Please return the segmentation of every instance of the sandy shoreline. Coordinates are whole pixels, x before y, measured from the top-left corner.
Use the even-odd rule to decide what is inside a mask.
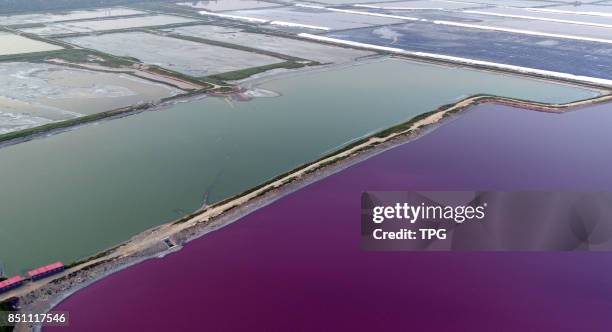
[[[36,282],[31,282],[18,289],[3,295],[2,299],[19,295],[24,312],[47,312],[63,300],[80,289],[111,274],[148,259],[159,257],[180,249],[183,245],[204,235],[238,220],[252,212],[310,184],[387,150],[415,139],[423,135],[452,118],[455,114],[482,103],[495,103],[537,111],[558,113],[584,106],[612,101],[612,95],[608,95],[562,105],[551,105],[485,95],[468,97],[452,105],[445,106],[397,126],[361,139],[332,154],[313,162],[297,168],[249,191],[212,205],[173,222],[151,228],[114,247],[99,254],[51,278]],[[167,238],[177,245],[170,249],[162,242]],[[21,326],[19,330],[29,330],[31,326]]]

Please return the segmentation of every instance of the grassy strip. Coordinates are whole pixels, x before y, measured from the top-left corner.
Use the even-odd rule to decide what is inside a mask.
[[[73,49],[75,50],[70,50],[61,56],[60,58],[69,62],[78,63],[90,63],[94,62],[105,66],[114,68],[127,67],[131,66],[135,63],[133,60],[126,57],[121,57],[115,56],[105,53],[93,50],[79,49]],[[102,61],[92,61],[92,58],[90,56],[96,57],[102,59]]]
[[[64,129],[79,125],[97,121],[103,119],[128,113],[142,111],[159,105],[165,102],[180,98],[184,98],[204,93],[207,90],[203,89],[184,93],[179,95],[163,98],[156,102],[150,102],[112,110],[84,116],[59,122],[56,122],[23,130],[0,135],[0,143],[3,142],[19,139],[29,139],[44,134],[51,132],[49,131]]]
[[[27,53],[7,55],[0,55],[0,61],[5,61],[26,62],[41,62],[48,58],[55,57],[61,57],[62,55],[71,50],[55,50],[53,51],[47,51],[41,52]]]
[[[54,0],[50,1],[36,0],[17,0],[9,1],[5,0],[0,2],[0,11],[3,15],[10,14],[32,13],[33,12],[48,13],[65,14],[75,10],[84,9],[89,9],[131,5],[135,3],[150,2],[171,2],[174,0]]]
[[[80,49],[65,49],[61,50],[44,52],[10,55],[0,56],[0,61],[30,62],[33,63],[41,63],[53,58],[63,59],[68,62],[79,63],[98,63],[110,67],[117,68],[123,66],[131,66],[135,62],[127,58],[114,56],[94,50]],[[103,61],[94,61],[91,56],[103,59]]]
[[[155,104],[149,103],[139,105],[98,113],[64,121],[52,123],[15,132],[12,132],[0,135],[0,142],[1,142],[38,135],[46,133],[52,130],[62,129],[78,125],[103,119],[112,116],[132,111],[144,110],[145,109],[153,106]]]
[[[311,65],[316,65],[316,62],[306,63],[300,63],[293,61],[288,61],[264,66],[255,67],[234,71],[213,75],[205,77],[204,79],[211,79],[214,81],[219,81],[223,82],[243,79],[259,73],[274,69],[282,68],[291,69],[295,69],[300,68]]]
[[[90,256],[84,259],[78,260],[71,263],[65,265],[65,269],[69,269],[82,264],[101,258],[110,254],[118,248],[119,246],[106,250],[101,252],[95,255],[91,256]]]
[[[41,23],[23,23],[25,24],[20,24],[10,25],[6,26],[9,27],[11,29],[19,29],[38,28],[42,28],[46,26],[45,24]]]
[[[159,74],[164,76],[168,76],[176,78],[188,82],[198,85],[202,85],[202,83],[208,83],[207,81],[200,78],[198,78],[177,72],[173,71],[157,66],[152,65],[148,65],[148,71]],[[212,88],[212,86],[209,87]]]
[[[283,59],[289,61],[309,61],[306,59],[298,58],[279,53],[263,50],[236,44],[219,41],[196,37],[172,33],[168,33],[164,35],[174,38],[196,42],[228,48],[239,50],[251,53],[256,53],[270,56]]]
[[[179,6],[172,2],[168,3],[160,2],[140,2],[129,5],[129,7],[135,9],[153,12],[160,12],[166,14],[171,14],[178,15],[187,16],[204,20],[209,21],[206,17],[204,17],[198,13],[201,10],[199,9],[186,6]]]
[[[144,27],[132,27],[119,29],[109,30],[105,30],[90,32],[63,33],[49,35],[49,38],[57,39],[88,36],[95,35],[114,34],[121,33],[145,31],[144,28],[153,29],[151,28],[160,29],[166,29],[182,27],[187,26],[200,25],[204,23],[203,21],[198,21],[193,18],[190,18],[195,20],[190,22],[176,23],[164,24],[156,26]]]

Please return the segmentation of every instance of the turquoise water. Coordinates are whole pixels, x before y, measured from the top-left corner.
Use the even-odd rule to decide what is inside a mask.
[[[324,72],[315,72],[264,83],[261,88],[281,92],[281,97],[256,99],[249,102],[230,102],[215,98],[178,104],[169,108],[87,126],[57,135],[0,149],[0,260],[10,275],[57,260],[70,262],[109,247],[147,228],[173,220],[198,208],[207,192],[211,203],[243,191],[279,174],[334,150],[352,140],[473,94],[488,93],[547,102],[566,102],[595,96],[597,92],[517,77],[396,60],[388,60]]]

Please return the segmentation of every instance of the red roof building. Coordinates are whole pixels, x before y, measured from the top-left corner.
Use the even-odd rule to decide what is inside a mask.
[[[3,292],[16,288],[22,285],[24,278],[21,276],[16,276],[0,282],[0,293]]]
[[[33,280],[37,280],[57,273],[63,271],[65,267],[63,263],[59,262],[55,262],[55,263],[35,269],[28,272],[28,276]]]

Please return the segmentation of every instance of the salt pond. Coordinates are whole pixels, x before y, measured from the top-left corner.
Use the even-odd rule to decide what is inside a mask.
[[[483,4],[490,5],[506,7],[506,6],[511,7],[525,8],[540,7],[555,5],[563,2],[563,0],[557,1],[552,1],[544,0],[540,1],[536,0],[472,0],[468,1],[465,1],[465,3]],[[436,0],[442,2],[446,2],[448,1],[442,0]],[[566,0],[566,2],[571,2],[571,0]]]
[[[0,16],[0,25],[15,25],[64,21],[113,17],[145,14],[145,12],[135,10],[126,8],[114,7],[112,8],[104,8],[88,10],[79,10],[60,13],[46,13],[26,14],[7,16]]]
[[[378,2],[368,3],[364,5],[357,5],[357,7],[367,8],[388,9],[414,10],[423,9],[455,10],[461,9],[478,8],[486,7],[486,5],[479,5],[474,3],[466,2],[440,1],[438,0],[420,0],[416,1],[407,1],[385,2]]]
[[[282,97],[256,99],[249,102],[234,102],[214,98],[178,104],[160,112],[147,112],[117,120],[102,122],[50,137],[0,149],[0,258],[9,274],[57,260],[69,262],[116,244],[149,227],[170,221],[200,207],[206,195],[211,203],[237,194],[279,174],[334,150],[355,139],[476,93],[487,93],[540,101],[562,103],[596,96],[594,91],[513,76],[397,60],[387,60],[327,71],[313,72],[262,84],[259,88],[281,92]]]
[[[286,60],[266,55],[218,46],[142,32],[127,32],[121,33],[65,38],[64,41],[84,47],[99,50],[111,54],[136,58],[145,63],[156,65],[188,75],[199,77],[278,63]]]
[[[64,49],[63,47],[56,45],[36,40],[13,34],[0,31],[0,56],[7,55],[21,54],[28,53],[52,51]]]
[[[212,11],[239,10],[248,9],[281,6],[280,4],[271,2],[267,2],[256,0],[219,0],[215,1],[199,1],[181,2],[177,3],[177,5],[189,7],[197,9],[202,9]]]
[[[581,14],[569,13],[564,11],[560,12],[554,11],[543,11],[540,9],[533,9],[500,7],[502,8],[490,8],[478,10],[480,12],[482,12],[497,15],[505,15],[527,17],[534,19],[553,20],[557,20],[578,22],[583,24],[606,25],[611,25],[612,23],[611,16],[612,18],[612,13],[610,13],[610,17],[600,16],[593,16]],[[574,31],[565,31],[568,32],[574,33]]]
[[[398,331],[410,329],[418,331],[606,331],[612,323],[609,291],[612,287],[612,253],[458,253],[366,252],[360,248],[361,193],[370,190],[474,190],[515,191],[519,190],[612,191],[612,172],[612,156],[605,153],[609,148],[612,106],[604,105],[559,115],[483,104],[417,140],[381,154],[311,185],[249,215],[235,223],[192,242],[180,251],[159,259],[150,260],[113,275],[78,292],[54,309],[70,311],[72,330],[105,331],[157,330],[268,331]],[[108,308],[113,308],[113,319],[108,319]]]
[[[476,25],[482,30],[493,30],[498,29],[510,31],[519,31],[524,34],[552,34],[564,36],[566,38],[580,41],[590,39],[608,41],[604,43],[612,43],[612,23],[609,19],[604,24],[605,20],[597,19],[554,19],[538,16],[528,13],[511,17],[507,16],[515,14],[503,14],[495,11],[479,10],[471,10],[456,15],[456,19],[449,20],[467,22],[471,25]]]
[[[116,18],[100,20],[93,20],[55,23],[48,24],[43,27],[24,28],[20,30],[22,31],[33,34],[44,35],[71,34],[72,33],[89,33],[103,31],[127,29],[154,26],[160,26],[187,23],[192,22],[196,20],[178,16],[164,15],[152,15],[150,16],[144,16],[124,18]]]
[[[603,2],[598,4],[583,4],[577,5],[576,3],[572,3],[565,5],[560,6],[556,6],[545,8],[547,10],[564,11],[577,13],[596,16],[605,16],[612,17],[612,4]]]
[[[356,58],[362,57],[374,54],[373,52],[352,49],[287,38],[270,35],[247,32],[237,28],[233,28],[210,25],[198,25],[171,29],[170,31],[183,35],[197,37],[245,46],[314,61],[321,63],[340,63],[352,61]]]
[[[139,103],[154,101],[182,93],[182,91],[171,87],[137,78],[126,74],[97,72],[44,63],[4,62],[0,64],[0,130],[0,134],[29,128],[56,121],[71,119],[77,117],[128,106]]]
[[[335,38],[374,45],[399,48],[410,51],[417,51],[491,62],[590,77],[612,79],[612,51],[609,44],[577,40],[503,32],[444,25],[426,22],[416,22],[397,25],[330,32],[327,36]]]
[[[317,9],[300,7],[283,7],[279,8],[274,8],[236,11],[228,12],[228,14],[245,17],[280,22],[317,27],[320,29],[328,29],[333,30],[358,28],[379,25],[402,23],[402,20],[381,17],[369,16],[340,12],[332,12],[321,9]]]

